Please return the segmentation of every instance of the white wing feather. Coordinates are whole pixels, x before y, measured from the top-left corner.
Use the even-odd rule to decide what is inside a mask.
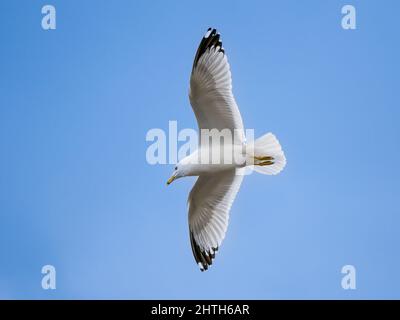
[[[228,129],[232,130],[232,134],[236,134],[237,140],[233,140],[239,143],[243,142],[244,138],[243,129],[243,122],[237,105],[232,92],[232,82],[230,68],[228,61],[220,40],[220,36],[215,29],[209,29],[200,44],[196,55],[191,76],[189,98],[198,123],[199,129],[217,129],[219,130]]]
[[[188,203],[189,209],[189,226],[190,236],[193,254],[202,271],[207,270],[209,265],[211,265],[216,252],[224,239],[227,230],[229,217],[229,212],[243,179],[243,169],[236,169],[208,175],[200,175],[189,195]]]

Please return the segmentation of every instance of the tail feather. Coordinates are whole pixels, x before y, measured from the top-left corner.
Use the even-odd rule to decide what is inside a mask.
[[[247,161],[248,165],[252,165],[255,171],[262,174],[271,175],[275,175],[282,171],[286,164],[286,159],[283,151],[279,142],[275,136],[271,133],[267,133],[248,145],[247,150]]]

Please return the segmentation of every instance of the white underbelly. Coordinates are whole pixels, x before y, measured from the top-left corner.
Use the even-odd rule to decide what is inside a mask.
[[[191,166],[191,170],[194,175],[197,175],[216,172],[238,168],[245,166],[246,160],[246,156],[244,148],[240,145],[231,145],[222,147],[214,148],[201,148],[197,150],[188,156],[188,160]]]

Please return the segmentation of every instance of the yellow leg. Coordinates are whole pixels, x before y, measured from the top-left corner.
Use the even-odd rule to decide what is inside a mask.
[[[255,155],[254,160],[255,158],[254,165],[262,166],[273,165],[274,163],[274,158],[270,156],[267,156],[257,157]]]
[[[261,161],[270,160],[270,161],[275,159],[271,156],[267,156],[259,157],[254,156],[256,157],[253,157],[257,160]]]
[[[275,163],[272,161],[265,161],[261,162],[258,164],[256,165],[263,166],[272,165]]]

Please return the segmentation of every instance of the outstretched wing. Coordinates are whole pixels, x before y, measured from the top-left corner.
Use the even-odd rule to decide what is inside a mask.
[[[243,122],[237,105],[232,92],[232,82],[230,68],[227,58],[220,39],[220,34],[214,29],[209,28],[202,40],[198,48],[194,61],[190,82],[190,89],[189,98],[198,123],[199,129],[216,129],[221,130],[229,128],[238,140],[233,140],[240,143],[244,141],[243,126]],[[238,129],[235,134],[234,129]]]
[[[201,175],[196,182],[189,195],[188,203],[189,209],[189,226],[190,238],[193,254],[202,271],[207,270],[209,265],[211,265],[217,251],[223,240],[228,226],[229,212],[243,179],[243,169],[236,169],[213,174]]]

